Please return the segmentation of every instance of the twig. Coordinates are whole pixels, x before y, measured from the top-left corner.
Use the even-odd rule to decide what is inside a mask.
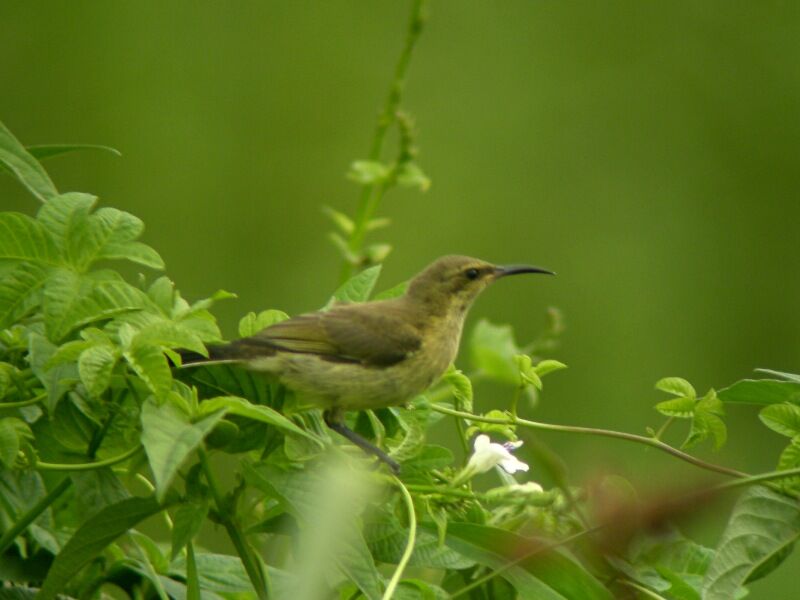
[[[744,478],[749,476],[748,474],[737,470],[707,462],[697,458],[656,439],[629,433],[596,428],[550,424],[512,417],[504,418],[487,417],[450,409],[440,405],[431,404],[431,409],[440,413],[462,418],[470,421],[509,425],[517,425],[541,430],[616,438],[653,447],[691,464],[707,470],[738,478]]]
[[[415,45],[422,31],[426,16],[427,0],[414,0],[412,7],[403,48],[394,71],[394,76],[381,112],[380,112],[370,147],[369,161],[379,160],[388,129],[396,120],[396,114],[402,98],[406,74]],[[354,254],[359,254],[370,223],[386,190],[385,184],[365,184],[362,188],[352,231],[347,242],[349,250]],[[342,267],[340,279],[343,283],[352,275],[353,265],[346,261]]]
[[[382,597],[382,600],[391,600],[404,571],[410,559],[414,549],[416,537],[416,515],[412,498],[408,490],[398,478],[392,477],[394,484],[400,489],[407,508],[409,523],[409,527],[407,544],[402,556]]]

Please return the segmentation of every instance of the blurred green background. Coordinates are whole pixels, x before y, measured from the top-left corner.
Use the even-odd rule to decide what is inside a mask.
[[[421,164],[434,182],[429,192],[392,191],[379,211],[394,224],[372,237],[396,247],[385,266],[381,288],[405,279],[441,253],[466,253],[498,262],[531,262],[558,270],[559,277],[506,280],[481,297],[471,316],[512,323],[523,342],[543,327],[546,306],[560,306],[569,326],[557,355],[571,370],[548,377],[543,403],[532,415],[539,420],[641,431],[659,422],[653,383],[662,376],[683,375],[703,391],[749,376],[755,366],[800,372],[800,201],[800,4],[789,2],[552,2],[433,1],[431,17],[412,62],[404,106],[417,118]],[[0,4],[0,118],[24,143],[91,142],[115,146],[124,158],[87,152],[53,160],[46,165],[60,189],[94,192],[106,203],[133,212],[147,223],[146,241],[163,253],[170,275],[190,299],[224,288],[240,295],[217,310],[229,338],[244,312],[277,307],[294,314],[321,306],[336,284],[340,261],[325,235],[331,227],[319,209],[324,204],[351,213],[358,189],[343,176],[351,160],[364,157],[404,34],[407,2],[62,2]],[[667,457],[619,442],[551,434],[544,439],[568,461],[577,482],[608,470],[661,483],[669,490],[703,475]],[[715,461],[755,472],[772,469],[783,440],[759,424],[752,409],[729,409],[732,444],[720,453],[699,452]],[[800,557],[754,588],[754,598],[786,598]],[[37,203],[8,177],[2,177],[0,208],[33,212]],[[500,404],[507,398],[487,389],[477,400],[478,410]]]

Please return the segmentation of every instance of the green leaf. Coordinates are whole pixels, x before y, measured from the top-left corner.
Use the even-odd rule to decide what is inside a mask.
[[[397,409],[394,413],[398,420],[405,434],[399,443],[389,443],[390,450],[389,454],[397,461],[402,463],[418,455],[424,446],[426,432],[425,427],[424,417],[420,418],[415,412],[402,409]]]
[[[168,569],[168,562],[162,554],[154,541],[145,535],[137,531],[130,531],[129,536],[136,550],[129,559],[133,564],[133,568],[151,584],[160,600],[170,600],[164,588],[158,573],[165,573]]]
[[[0,329],[6,328],[15,323],[30,312],[41,303],[41,290],[48,275],[48,268],[34,263],[26,262],[26,263],[13,266],[9,269],[0,273]]]
[[[132,497],[120,480],[110,467],[79,472],[73,472],[70,476],[75,484],[75,506],[77,513],[81,515],[82,519],[87,519],[104,508]]]
[[[381,265],[377,265],[364,270],[350,279],[337,289],[328,305],[329,306],[336,302],[363,302],[367,301],[377,281],[381,271]]]
[[[381,579],[362,534],[356,526],[359,500],[365,495],[360,483],[349,473],[335,469],[317,470],[286,470],[265,463],[255,464],[245,464],[245,478],[247,482],[274,497],[301,523],[304,532],[311,532],[313,536],[306,539],[314,545],[304,549],[309,552],[324,547],[326,551],[319,557],[330,557],[346,577],[355,583],[368,599],[376,600],[382,597]],[[315,574],[308,574],[311,579]],[[314,563],[315,569],[320,567]]]
[[[182,323],[159,319],[144,326],[134,337],[133,345],[155,345],[167,348],[184,348],[208,357],[207,351],[200,337]]]
[[[786,403],[782,404],[773,404],[765,407],[760,411],[759,416],[760,420],[769,428],[784,436],[793,437],[800,434],[800,406],[793,404]]]
[[[123,259],[156,269],[164,269],[163,261],[156,251],[144,244],[134,241],[144,231],[144,226],[141,220],[129,213],[110,207],[104,207],[95,212],[90,219],[94,227],[91,236],[91,249],[85,258],[85,264],[89,264],[102,259]]]
[[[447,448],[436,445],[426,445],[419,454],[403,463],[403,469],[402,474],[404,480],[416,472],[427,473],[437,469],[442,469],[449,466],[453,463],[454,457],[451,451]]]
[[[78,370],[82,383],[91,396],[98,397],[102,395],[110,385],[112,372],[118,357],[113,348],[105,345],[95,345],[82,352],[78,360]]]
[[[315,442],[319,445],[323,445],[321,441],[312,434],[300,428],[293,422],[278,412],[268,406],[252,404],[245,399],[229,396],[218,397],[204,401],[200,407],[202,414],[214,413],[218,411],[222,414],[233,414],[265,423],[274,426],[287,432],[302,436]]]
[[[473,408],[473,389],[471,380],[460,370],[451,365],[443,378],[450,387],[458,409],[463,411],[472,412]]]
[[[260,312],[257,316],[253,311],[249,313],[242,318],[239,323],[238,329],[240,337],[249,337],[270,326],[276,323],[289,319],[289,315],[282,311],[271,309]]]
[[[491,378],[496,380],[514,385],[519,385],[519,371],[513,358],[521,352],[514,340],[512,328],[508,325],[495,325],[486,320],[481,320],[474,327],[470,341],[470,348],[472,363],[474,368],[481,371]]]
[[[800,535],[800,508],[797,501],[763,486],[753,486],[745,491],[738,500],[710,565],[703,584],[703,600],[730,600],[745,583],[752,580],[755,573],[762,577],[768,573],[761,566],[769,564],[772,570],[778,566],[779,562],[771,562],[775,557],[787,552]]]
[[[575,559],[560,547],[545,552],[541,549],[548,544],[547,540],[524,537],[506,530],[475,524],[450,521],[446,537],[446,544],[455,551],[492,569],[504,568],[508,563],[518,558],[521,552],[539,550],[529,558],[503,571],[503,577],[509,581],[523,598],[535,598],[539,600],[613,600],[611,593]]]
[[[409,283],[408,281],[404,281],[386,290],[375,295],[374,300],[382,300],[396,298],[401,296],[405,294],[408,288]]]
[[[59,341],[75,328],[125,312],[143,308],[147,304],[143,293],[127,283],[115,272],[106,270],[80,275],[68,269],[60,268],[53,270],[45,283],[43,307],[46,330],[50,339],[54,341]]]
[[[408,544],[408,531],[394,514],[386,510],[380,510],[370,517],[365,524],[364,534],[366,542],[375,560],[391,564],[398,564]],[[429,529],[419,529],[414,549],[408,564],[412,566],[440,569],[466,569],[475,566],[475,561],[439,543],[439,525]]]
[[[32,370],[42,383],[48,394],[46,405],[51,414],[55,411],[58,402],[79,378],[77,365],[69,363],[50,367],[49,364],[58,348],[42,335],[32,333],[29,337],[29,359]]]
[[[405,579],[400,582],[391,600],[446,600],[450,598],[450,595],[440,587],[419,579]]]
[[[518,354],[514,356],[514,362],[518,369],[522,387],[531,386],[535,387],[537,390],[541,390],[543,385],[540,377],[532,365],[532,361],[531,357],[525,354]]]
[[[243,598],[252,597],[253,588],[239,557],[222,554],[218,554],[195,552],[195,558],[200,586],[203,591],[203,597],[209,596],[215,598],[211,593],[215,592],[225,594],[241,594]],[[296,588],[297,583],[293,577],[284,571],[268,567],[268,572],[276,599],[291,598]],[[178,556],[172,563],[169,574],[182,579],[186,578],[186,559],[182,556]]]
[[[695,397],[682,397],[660,402],[655,405],[656,410],[665,415],[670,417],[683,418],[693,418],[697,401]]]
[[[800,405],[800,383],[792,381],[772,380],[754,380],[747,379],[737,382],[729,387],[719,391],[718,396],[723,402],[757,404],[765,405],[785,403],[787,402]]]
[[[782,379],[795,382],[800,384],[800,374],[789,373],[785,372],[768,369],[758,368],[760,369],[756,369],[757,372],[762,373],[769,375],[775,376]]]
[[[678,396],[683,397],[696,398],[696,392],[693,386],[686,380],[678,377],[668,377],[660,379],[655,385],[656,389]]]
[[[393,249],[390,244],[372,244],[363,249],[363,254],[369,264],[374,264],[381,263],[386,259]]]
[[[348,216],[328,206],[322,206],[323,211],[344,234],[349,235],[354,231],[354,223]]]
[[[76,262],[75,252],[80,253],[81,234],[86,227],[86,222],[91,211],[97,201],[97,197],[90,194],[73,192],[60,195],[51,199],[42,205],[37,214],[37,219],[53,237],[66,260],[71,263]]]
[[[717,450],[723,446],[727,438],[727,429],[723,421],[716,415],[706,412],[698,411],[693,418],[689,435],[683,444],[682,448],[688,449],[709,438],[712,438],[714,442],[714,449]]]
[[[358,183],[365,185],[372,185],[386,181],[391,173],[392,168],[377,161],[363,160],[357,160],[352,163],[347,174],[348,178]]]
[[[702,398],[695,403],[693,417],[689,434],[682,447],[689,448],[710,437],[714,442],[714,449],[720,449],[727,439],[727,428],[721,418],[724,414],[723,405],[713,388]]]
[[[188,502],[180,505],[173,516],[173,525],[171,543],[171,557],[174,559],[180,552],[199,532],[201,527],[205,521],[208,513],[209,507],[208,502]]]
[[[423,192],[427,191],[431,185],[431,180],[415,162],[404,162],[401,166],[397,175],[397,181],[399,185],[407,187],[414,187]]]
[[[159,500],[163,499],[177,471],[190,454],[194,451],[223,416],[222,411],[212,414],[194,423],[190,421],[188,416],[169,401],[159,405],[152,401],[143,403],[141,415],[142,431],[141,440],[146,452],[156,482],[156,495]]]
[[[133,370],[144,382],[157,398],[164,399],[172,388],[172,374],[167,360],[159,347],[147,344],[138,343],[122,354]]]
[[[163,507],[153,498],[143,498],[135,497],[126,499],[106,507],[83,523],[55,558],[38,595],[36,600],[52,600],[65,589],[68,582],[75,575],[98,554],[116,539],[145,519],[161,511]]]
[[[567,369],[567,365],[559,361],[550,359],[546,359],[541,361],[534,366],[535,370],[538,375],[542,377],[552,372],[560,370]]]
[[[800,435],[794,437],[781,453],[777,466],[778,470],[786,470],[800,467]],[[796,496],[800,495],[800,477],[796,476],[794,477],[786,477],[775,483],[790,494]]]
[[[58,194],[55,186],[46,172],[32,155],[23,146],[6,127],[1,121],[0,124],[0,163],[13,173],[20,182],[34,195],[43,202]]]
[[[57,266],[63,262],[54,239],[41,223],[24,214],[13,212],[1,212],[0,217],[0,259],[29,261],[52,266]]]
[[[42,145],[31,145],[26,147],[26,150],[35,158],[39,161],[69,153],[86,150],[96,150],[111,153],[118,157],[123,155],[116,149],[105,145],[89,144],[44,144]]]
[[[609,558],[610,562],[633,580],[648,588],[673,600],[700,600],[703,578],[714,555],[714,551],[698,544],[673,531],[665,535],[661,534],[656,537],[648,537],[635,541],[632,545],[630,564],[618,558]]]
[[[466,432],[466,437],[470,438],[477,432],[488,433],[497,433],[510,440],[516,440],[515,429],[513,425],[506,423],[490,423],[479,421],[472,421]],[[481,416],[497,419],[509,420],[510,415],[508,412],[494,409],[487,412]]]
[[[0,419],[0,463],[11,469],[16,461],[20,446],[20,440],[21,434],[27,431],[30,436],[30,431],[26,423],[16,418],[10,417]]]

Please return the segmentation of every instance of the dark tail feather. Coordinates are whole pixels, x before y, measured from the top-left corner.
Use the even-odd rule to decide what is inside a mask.
[[[231,351],[231,345],[227,344],[214,344],[206,346],[208,353],[208,357],[193,351],[178,348],[177,352],[181,358],[182,366],[200,364],[208,362],[234,360],[237,358],[237,353]]]
[[[206,346],[209,356],[206,357],[196,352],[188,350],[176,350],[181,357],[182,365],[194,365],[212,362],[232,362],[245,361],[250,358],[272,355],[275,351],[275,348],[262,344],[253,344],[247,337],[227,344],[211,344]]]

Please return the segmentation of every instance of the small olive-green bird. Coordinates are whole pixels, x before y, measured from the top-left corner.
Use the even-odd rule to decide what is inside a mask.
[[[398,298],[360,303],[336,304],[330,309],[301,315],[272,325],[253,335],[227,344],[209,346],[209,361],[241,364],[245,368],[274,375],[286,386],[325,409],[325,420],[328,425],[364,449],[375,454],[397,471],[398,466],[390,457],[346,427],[343,421],[344,411],[373,409],[402,404],[424,391],[440,378],[456,357],[466,314],[476,297],[493,282],[505,276],[527,273],[554,274],[546,269],[525,265],[499,266],[477,259],[464,256],[445,256],[435,261],[411,280],[405,293]],[[186,363],[205,362],[195,356],[187,358]]]

